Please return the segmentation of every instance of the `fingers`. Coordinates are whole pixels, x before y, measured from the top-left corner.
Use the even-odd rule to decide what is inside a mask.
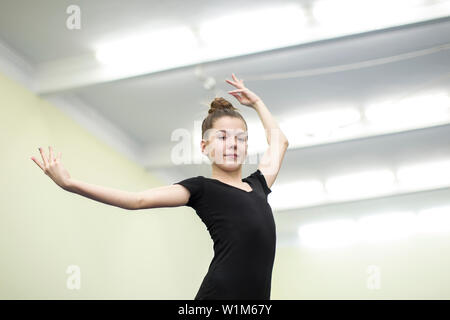
[[[230,80],[226,79],[225,81],[235,86],[236,86],[236,83]]]
[[[55,159],[54,160],[53,150],[51,146],[49,146],[49,159],[50,163],[53,163]]]
[[[238,89],[230,91],[228,91],[228,93],[232,93],[243,92],[249,90],[246,88],[242,88],[244,89]]]
[[[49,158],[46,156],[42,148],[40,146],[38,149],[40,152],[43,162],[43,164],[34,157],[31,157],[32,161],[33,160],[44,172],[46,167],[47,166],[55,161],[59,161],[61,158],[62,153],[60,151],[55,159],[53,149],[50,145],[49,147]]]
[[[44,167],[43,166],[38,160],[33,157],[31,158],[44,172]]]
[[[239,84],[230,80],[226,79],[226,81],[237,88],[242,88],[242,85]]]
[[[233,72],[232,75],[233,79],[237,82],[240,82],[243,86],[243,82],[245,82],[241,79],[240,81],[234,74]]]
[[[39,149],[41,156],[43,160],[44,167],[48,165],[48,160],[44,153],[44,152],[41,147]]]
[[[233,81],[226,79],[225,81],[229,83],[238,88],[243,88],[245,87],[243,81],[244,80],[239,80],[234,74],[233,72],[232,76],[234,80],[235,81]]]
[[[235,93],[229,93],[232,95],[240,102],[242,102],[242,98],[239,94]]]

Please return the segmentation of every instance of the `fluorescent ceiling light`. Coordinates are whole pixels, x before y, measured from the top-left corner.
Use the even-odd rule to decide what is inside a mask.
[[[343,108],[322,111],[285,116],[285,119],[280,122],[280,127],[285,133],[289,141],[291,137],[295,141],[304,140],[307,138],[314,138],[319,139],[328,138],[332,135],[339,135],[338,131],[358,123],[361,118],[361,114],[358,109],[351,107],[341,107]]]
[[[439,92],[435,93],[429,93],[406,98],[398,101],[388,101],[376,104],[372,104],[367,107],[365,111],[365,116],[372,126],[388,128],[406,128],[415,127],[423,125],[431,125],[450,121],[450,99],[448,94],[444,92]]]
[[[351,219],[339,219],[335,220],[316,223],[311,223],[300,227],[298,231],[299,240],[301,245],[314,248],[337,247],[347,246],[353,244],[357,239],[357,226],[355,221]]]
[[[450,186],[450,160],[440,160],[442,161],[437,161],[425,163],[420,163],[399,168],[396,173],[398,182],[402,190],[411,190],[437,188]]]
[[[441,206],[422,210],[417,214],[411,211],[406,211],[382,213],[364,216],[356,220],[347,218],[327,220],[319,222],[313,222],[302,225],[298,228],[298,237],[300,245],[312,248],[332,248],[365,243],[371,244],[384,243],[401,240],[406,240],[413,236],[427,233],[450,234],[450,206]]]
[[[297,44],[301,40],[301,35],[305,30],[306,19],[303,11],[299,5],[295,4],[243,11],[221,17],[217,17],[209,21],[203,22],[199,27],[199,34],[200,40],[204,47],[205,52],[205,56],[225,56],[250,53],[260,51]]]
[[[400,99],[393,99],[369,103],[363,110],[363,119],[360,109],[354,106],[342,106],[338,108],[335,105],[333,109],[324,109],[318,112],[291,113],[280,116],[279,126],[287,137],[290,143],[290,148],[297,148],[371,136],[445,124],[450,123],[450,97],[447,92],[434,90]],[[267,145],[264,134],[258,134],[257,151],[263,151]]]
[[[367,216],[363,217],[358,220],[359,240],[371,243],[376,243],[404,239],[410,237],[415,231],[415,223],[416,215],[412,212],[394,212],[390,213],[386,213]]]
[[[327,34],[336,36],[357,33],[374,30],[431,19],[440,16],[448,15],[449,9],[448,2],[441,1],[429,2],[421,0],[341,0],[316,0],[313,4],[312,14],[317,22],[317,27],[316,34],[323,36]]]
[[[395,175],[389,170],[385,170],[382,169],[378,170],[354,173],[330,178],[324,183],[330,200],[349,200],[377,196],[392,193],[395,189]]]
[[[179,26],[150,32],[146,34],[135,35],[122,39],[100,45],[96,52],[96,58],[102,63],[108,65],[109,68],[119,69],[152,68],[157,70],[175,66],[189,64],[195,62],[199,55],[197,39],[192,31],[187,27],[183,26]]]
[[[450,160],[443,160],[404,166],[398,169],[395,174],[388,170],[382,169],[364,172],[358,172],[347,175],[335,176],[328,179],[325,183],[325,188],[319,180],[314,179],[289,183],[280,185],[276,184],[272,187],[272,192],[269,196],[269,202],[274,210],[286,210],[343,201],[356,200],[382,196],[387,195],[421,191],[446,187],[450,187]]]
[[[317,204],[323,202],[325,198],[325,194],[323,184],[318,180],[305,180],[291,183],[287,183],[280,185],[273,185],[271,189],[272,191],[268,197],[268,201],[271,206],[277,210],[284,210]]]
[[[312,2],[312,10],[306,13],[299,4],[294,3],[266,8],[247,10],[238,7],[237,12],[187,27],[183,26],[175,26],[160,30],[152,30],[147,34],[134,35],[125,39],[99,45],[96,54],[97,59],[105,65],[99,71],[102,77],[116,78],[165,70],[183,66],[285,47],[362,32],[444,17],[450,14],[450,1],[388,0],[317,0]]]

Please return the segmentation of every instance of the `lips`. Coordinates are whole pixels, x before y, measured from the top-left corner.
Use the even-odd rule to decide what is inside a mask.
[[[225,157],[230,157],[237,158],[237,154],[229,154],[225,155]]]

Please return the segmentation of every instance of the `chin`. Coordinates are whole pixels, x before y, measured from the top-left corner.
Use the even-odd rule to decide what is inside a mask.
[[[243,164],[240,164],[236,165],[222,165],[218,166],[224,171],[231,172],[238,170],[239,170],[239,169],[242,165]]]
[[[223,163],[215,163],[217,167],[218,167],[225,171],[234,171],[238,169],[242,166],[242,163],[236,162],[233,163],[231,162],[228,163],[224,161]]]

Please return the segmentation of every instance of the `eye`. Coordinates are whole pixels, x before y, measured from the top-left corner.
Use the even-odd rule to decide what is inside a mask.
[[[220,137],[218,138],[222,140],[226,138],[224,136],[220,136]]]
[[[245,142],[246,140],[246,138],[239,138],[239,141]]]

